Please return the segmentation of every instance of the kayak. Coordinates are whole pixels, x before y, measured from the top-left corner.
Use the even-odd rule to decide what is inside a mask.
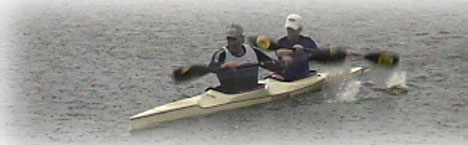
[[[257,89],[251,91],[235,94],[227,94],[211,89],[199,95],[160,106],[153,108],[130,117],[130,130],[138,130],[157,126],[162,123],[171,121],[183,118],[202,115],[209,114],[225,110],[229,110],[239,108],[270,102],[276,100],[299,95],[305,93],[320,90],[328,77],[328,73],[317,73],[306,78],[292,82],[284,82],[269,78],[259,81],[260,87]],[[350,74],[359,74],[363,72],[363,67],[355,67],[350,70]]]

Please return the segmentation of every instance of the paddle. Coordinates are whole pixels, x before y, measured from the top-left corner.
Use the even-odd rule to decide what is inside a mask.
[[[396,53],[388,51],[378,51],[367,53],[361,53],[350,51],[344,47],[337,47],[332,45],[328,45],[327,48],[313,49],[307,48],[303,49],[307,52],[310,52],[311,55],[310,60],[318,61],[323,62],[328,62],[341,61],[345,59],[346,57],[351,56],[357,56],[357,57],[365,59],[374,63],[380,66],[388,67],[392,67],[396,66],[399,62],[399,57]]]
[[[348,51],[343,47],[336,47],[332,45],[328,45],[327,48],[315,49],[306,48],[303,50],[311,54],[309,60],[313,61],[324,62],[330,62],[343,61],[348,55],[358,56],[382,66],[392,67],[398,64],[399,60],[399,56],[395,53],[387,51],[382,51],[367,53],[364,54]],[[177,82],[181,82],[197,78],[205,75],[209,73],[215,73],[221,71],[225,71],[225,69],[218,67],[210,67],[206,65],[197,64],[191,65],[185,67],[181,67],[173,71],[173,79]],[[273,51],[278,49],[279,45],[274,41],[268,37],[264,35],[258,36],[250,36],[246,37],[247,42],[255,46],[268,51]],[[281,72],[284,68],[281,62],[275,61],[269,62],[264,62],[249,64],[244,64],[236,68],[238,69],[254,67],[262,66],[266,66],[266,68],[274,68],[270,71],[277,72]]]
[[[205,75],[209,73],[214,73],[229,70],[224,68],[218,67],[211,67],[207,65],[199,64],[193,64],[195,65],[191,65],[183,67],[178,68],[174,70],[172,75],[173,79],[177,82],[182,82],[198,78]],[[266,61],[266,62],[252,63],[244,64],[237,67],[236,69],[250,68],[253,67],[263,66],[272,71],[276,72],[280,71],[284,68],[281,61]]]
[[[396,53],[388,51],[379,51],[367,53],[359,53],[355,52],[347,51],[347,49],[343,47],[337,47],[332,45],[328,45],[327,48],[315,49],[305,48],[304,50],[311,54],[310,60],[322,62],[329,62],[340,61],[344,60],[347,56],[351,55],[358,56],[367,60],[375,63],[381,66],[391,67],[396,66],[399,62],[399,57]],[[279,45],[269,37],[264,35],[257,36],[248,36],[246,41],[257,47],[269,51],[273,51],[279,49]]]

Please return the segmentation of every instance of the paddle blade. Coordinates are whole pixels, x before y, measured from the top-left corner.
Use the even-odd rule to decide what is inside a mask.
[[[247,41],[254,46],[267,51],[273,51],[278,49],[278,45],[277,44],[274,40],[269,37],[265,35],[260,35],[258,36],[251,36],[247,38]]]
[[[398,64],[399,62],[399,58],[398,54],[392,52],[384,51],[380,51],[378,52],[370,53],[365,55],[364,58],[368,60],[378,64],[379,65],[383,66],[392,67]]]
[[[190,80],[203,76],[211,72],[211,70],[208,66],[204,65],[190,65],[192,66],[181,67],[173,71],[172,78],[177,82],[187,81]]]

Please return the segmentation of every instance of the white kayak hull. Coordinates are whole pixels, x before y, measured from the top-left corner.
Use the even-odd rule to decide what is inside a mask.
[[[259,81],[260,84],[264,84],[265,86],[252,91],[236,94],[226,94],[213,90],[209,90],[204,93],[197,96],[181,100],[171,103],[156,107],[130,117],[130,130],[136,130],[148,128],[156,126],[161,123],[188,117],[214,113],[219,111],[235,109],[269,102],[287,97],[293,97],[308,92],[316,91],[321,89],[327,77],[327,73],[318,73],[318,74],[293,82],[282,82],[272,79],[268,79]],[[362,67],[357,67],[350,70],[350,73],[357,74],[362,72]]]

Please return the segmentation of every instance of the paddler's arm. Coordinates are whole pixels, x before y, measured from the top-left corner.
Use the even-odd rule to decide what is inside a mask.
[[[293,56],[293,50],[284,48],[281,48],[276,51],[276,55],[278,56],[278,59],[284,61],[287,66],[291,65],[293,61],[292,54]]]
[[[282,57],[288,55],[290,56],[291,54],[292,56],[293,50],[288,49],[284,48],[279,48],[276,52],[276,53],[278,57]]]
[[[220,51],[215,52],[215,54],[213,54],[212,58],[208,66],[211,68],[225,68],[229,69],[234,70],[240,65],[236,62],[232,61],[225,62],[225,57],[226,55],[224,51],[220,50]]]
[[[224,64],[225,56],[225,52],[220,50],[216,52],[215,52],[212,57],[211,61],[210,61],[208,66],[212,68],[217,68],[221,67],[222,64]]]
[[[293,61],[293,60],[297,60],[306,59],[306,57],[310,57],[302,54],[306,51],[313,50],[319,50],[314,40],[313,40],[309,37],[303,36],[301,35],[300,39],[301,44],[296,44],[289,48],[287,47],[290,47],[287,42],[284,38],[279,41],[278,44],[280,47],[276,52],[277,56],[282,60],[288,65],[292,65]],[[311,55],[309,51],[308,55]]]
[[[278,56],[290,55],[294,55],[294,53],[301,53],[305,51],[306,49],[311,50],[319,49],[318,48],[316,42],[309,37],[300,35],[300,43],[296,43],[295,45],[291,46],[291,44],[287,41],[286,37],[283,38],[278,41],[279,48],[276,52]]]

